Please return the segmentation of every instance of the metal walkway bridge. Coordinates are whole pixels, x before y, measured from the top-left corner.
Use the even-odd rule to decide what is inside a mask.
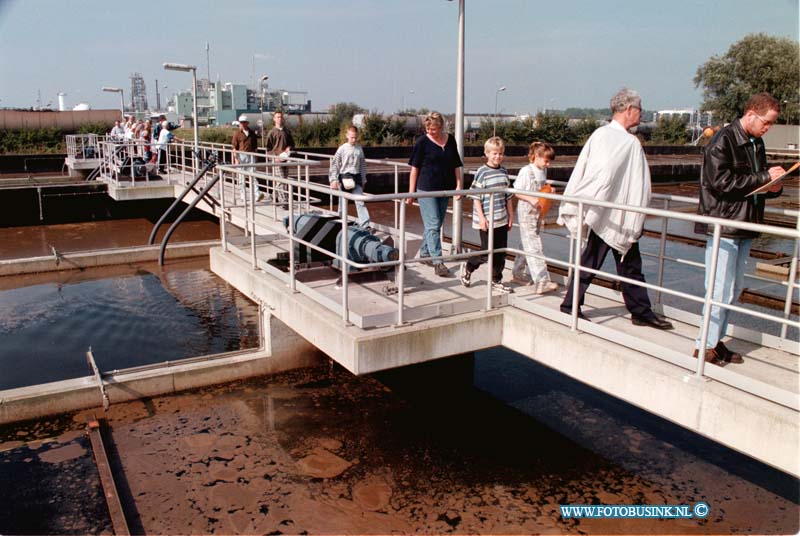
[[[800,384],[798,328],[796,309],[799,227],[757,226],[695,216],[692,198],[654,195],[653,204],[663,208],[631,209],[648,215],[648,227],[661,235],[651,248],[642,248],[646,271],[657,274],[653,282],[644,284],[652,293],[655,310],[672,320],[675,330],[661,331],[632,325],[617,290],[591,285],[583,311],[590,322],[558,311],[565,291],[538,296],[530,286],[515,286],[512,293],[497,293],[489,283],[485,267],[474,273],[471,287],[462,287],[453,268],[449,278],[438,277],[415,256],[421,237],[409,231],[407,198],[466,195],[467,191],[400,193],[397,179],[394,194],[360,196],[333,190],[310,179],[327,173],[327,156],[308,153],[280,162],[259,153],[256,165],[232,166],[229,145],[202,144],[196,157],[187,144],[170,146],[166,173],[155,175],[149,169],[135,170],[135,159],[122,160],[121,153],[134,154],[141,149],[102,141],[99,179],[107,183],[109,195],[118,200],[179,197],[220,218],[221,246],[210,250],[212,270],[263,306],[268,345],[281,343],[271,337],[270,321],[275,318],[355,374],[363,374],[502,345],[594,387],[794,475],[800,475]],[[780,312],[734,304],[727,345],[745,355],[745,364],[718,367],[692,357],[696,338],[705,340],[709,319],[700,313],[711,303],[710,294],[691,289],[684,274],[690,271],[701,281],[705,265],[665,238],[669,232],[699,220],[712,224],[718,237],[722,223],[759,231],[793,249],[788,278],[777,279],[750,274],[748,286],[779,286],[786,306]],[[399,260],[379,263],[356,263],[349,259],[346,247],[338,255],[295,235],[294,227],[283,224],[299,214],[313,213],[336,218],[342,229],[349,224],[348,208],[354,201],[393,203],[393,222],[373,225],[373,235],[392,241],[399,251]],[[582,237],[548,236],[545,246],[549,267],[566,275],[552,277],[562,285],[583,271],[575,253]],[[350,270],[338,270],[327,264],[301,264],[296,257],[299,245],[324,254]],[[442,260],[454,267],[473,255],[494,253],[491,242],[487,251],[466,251],[446,243]],[[217,152],[221,162],[190,190],[186,187],[210,153]],[[556,203],[566,200],[582,205],[616,206],[611,204],[544,193]],[[370,161],[370,166],[392,167],[397,178],[405,165],[386,161]],[[639,284],[602,270],[595,273],[611,281]],[[272,203],[280,187],[290,194],[286,203]],[[268,199],[258,200],[253,185],[259,181]],[[771,209],[798,222],[798,211]],[[287,180],[277,170],[287,166],[292,172]],[[524,252],[509,246],[505,252],[519,256]],[[344,210],[333,210],[335,198]],[[486,191],[498,195],[510,190]]]

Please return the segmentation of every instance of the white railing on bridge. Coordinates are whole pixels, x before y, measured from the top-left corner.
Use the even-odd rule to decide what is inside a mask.
[[[75,160],[87,160],[100,159],[100,142],[105,141],[105,136],[91,133],[89,134],[84,134],[66,135],[67,158]]]
[[[655,293],[655,303],[659,303],[665,294],[693,303],[707,311],[713,305],[779,325],[780,334],[770,346],[797,353],[798,347],[796,336],[800,323],[792,313],[792,302],[797,290],[797,262],[800,225],[797,211],[767,207],[767,212],[791,217],[799,222],[794,229],[728,221],[669,209],[674,203],[697,204],[697,199],[673,195],[653,194],[653,203],[662,207],[638,208],[556,194],[537,193],[542,197],[558,202],[568,201],[578,205],[580,215],[586,206],[620,208],[662,219],[658,254],[642,252],[642,256],[655,258],[659,269],[655,283],[643,283],[621,277],[614,273],[593,270],[579,265],[579,245],[584,238],[552,234],[569,241],[569,257],[566,261],[550,256],[541,256],[549,265],[563,268],[575,283],[583,272],[591,272],[614,281],[643,286]],[[223,249],[229,248],[227,222],[234,209],[244,209],[245,235],[250,241],[250,257],[253,268],[259,270],[255,238],[261,233],[275,235],[275,227],[263,228],[256,216],[271,210],[273,221],[278,219],[278,203],[260,203],[252,186],[256,182],[273,198],[280,184],[288,191],[288,214],[290,223],[296,215],[309,210],[316,194],[330,197],[331,212],[334,198],[338,199],[342,230],[348,225],[348,203],[358,201],[369,203],[391,201],[395,206],[394,226],[391,231],[399,245],[399,260],[379,263],[357,263],[347,258],[347,247],[340,254],[325,250],[295,236],[293,224],[278,236],[289,241],[289,288],[296,290],[294,247],[299,244],[318,251],[352,269],[379,268],[395,268],[397,305],[395,324],[402,325],[405,321],[406,305],[404,271],[396,268],[423,262],[407,256],[406,203],[407,198],[469,196],[475,193],[469,190],[406,193],[400,191],[400,172],[410,166],[400,162],[370,159],[368,163],[394,167],[394,193],[375,195],[358,195],[328,188],[326,167],[324,184],[315,184],[310,179],[310,168],[321,165],[321,161],[307,158],[330,159],[332,155],[308,152],[297,153],[301,158],[280,159],[260,152],[255,154],[256,164],[232,166],[233,152],[229,144],[201,143],[198,149],[200,158],[192,158],[191,144],[178,142],[169,145],[166,162],[172,177],[176,174],[185,182],[193,177],[199,164],[213,151],[219,155],[217,171],[221,180],[213,191],[226,217],[220,217]],[[706,271],[706,263],[667,254],[669,220],[691,223],[706,222],[714,231],[712,265],[716,263],[721,226],[750,230],[792,241],[793,253],[788,280],[782,282],[747,273],[746,278],[785,286],[783,312],[771,314],[737,305],[726,305],[712,301],[710,288],[702,296],[663,286],[667,262]],[[493,253],[501,251],[516,255],[528,255],[523,250],[511,247],[495,251],[491,233],[488,250],[452,251],[436,259],[445,262],[463,262],[474,255],[488,255],[491,266]],[[341,304],[322,303],[342,316],[343,322],[349,323],[350,314],[348,280],[349,269],[342,268]],[[749,386],[745,377],[724,380],[742,390],[761,393]],[[699,322],[701,348],[707,337],[709,317],[707,312]],[[239,192],[243,180],[249,194],[240,200],[226,198],[225,190]],[[482,190],[482,195],[500,195],[508,193],[530,193],[511,188],[507,189]],[[493,309],[491,280],[487,277],[485,309]],[[572,313],[568,323],[573,331],[579,327],[574,294]],[[704,377],[705,361],[699,358],[693,371],[696,378]],[[289,168],[291,177],[287,179],[277,172],[278,168]],[[109,144],[108,148],[118,153],[120,144]],[[129,145],[124,150],[136,152],[136,148]],[[794,338],[789,335],[789,328],[794,330]],[[573,288],[576,293],[579,285],[574,283]],[[738,329],[733,325],[728,332]]]
[[[341,253],[331,252],[295,236],[293,224],[279,234],[280,239],[288,240],[289,267],[288,286],[293,291],[297,290],[294,251],[296,245],[302,245],[322,253],[339,262],[341,267],[341,304],[320,303],[340,314],[344,324],[350,324],[348,269],[394,268],[397,306],[395,324],[404,325],[406,287],[404,270],[397,268],[433,260],[462,263],[471,256],[487,255],[490,267],[494,253],[502,251],[516,255],[528,255],[525,251],[515,248],[494,249],[490,233],[488,249],[445,253],[438,258],[409,258],[406,245],[408,236],[406,226],[407,205],[404,201],[408,198],[470,196],[476,192],[469,190],[458,190],[435,192],[396,193],[375,195],[356,195],[302,180],[314,162],[304,161],[305,173],[300,173],[301,181],[294,178],[286,179],[267,170],[249,171],[240,166],[219,165],[216,172],[223,176],[241,176],[251,185],[255,181],[283,184],[290,193],[288,200],[288,221],[293,222],[295,216],[306,210],[311,192],[338,198],[340,223],[343,230],[349,225],[348,203],[358,201],[369,203],[390,201],[396,203],[399,210],[398,225],[392,229],[399,252],[399,260],[374,263],[359,263],[347,258],[347,247],[341,247]],[[791,312],[792,298],[799,286],[797,282],[797,245],[800,240],[800,229],[736,222],[659,208],[637,208],[557,194],[537,193],[542,197],[558,202],[570,202],[579,205],[578,215],[582,214],[584,207],[591,206],[622,209],[645,214],[650,217],[694,223],[701,222],[709,224],[714,231],[712,263],[716,263],[721,226],[734,227],[793,241],[795,249],[788,281],[768,281],[786,287],[784,310],[776,315],[737,305],[727,305],[712,300],[712,287],[702,295],[695,295],[680,289],[663,286],[664,263],[668,261],[705,270],[705,264],[666,255],[666,225],[662,229],[661,238],[662,246],[658,253],[659,272],[658,283],[644,283],[599,270],[592,270],[579,264],[578,246],[585,237],[565,237],[570,243],[570,258],[566,261],[549,256],[541,256],[549,264],[566,270],[573,281],[573,291],[577,292],[580,272],[591,272],[612,280],[642,286],[661,295],[669,295],[703,306],[706,313],[699,322],[701,348],[707,337],[710,305],[716,306],[780,325],[780,335],[772,346],[797,353],[797,339],[788,337],[788,329],[800,330],[800,323]],[[261,233],[275,235],[275,227],[262,228],[255,211],[261,210],[252,187],[244,205],[252,268],[260,270],[255,238]],[[724,381],[739,389],[763,395],[763,391],[750,386],[747,377],[737,375]],[[482,190],[481,195],[499,195],[529,192],[509,188],[503,189]],[[653,196],[668,207],[670,201],[697,202],[691,198],[672,196]],[[229,214],[233,207],[225,198],[224,187],[216,190],[224,211]],[[491,279],[486,278],[486,310],[493,309]],[[222,248],[229,249],[226,218],[221,218]],[[697,358],[694,378],[705,377],[705,361]],[[572,313],[569,324],[576,331],[579,327],[574,293]],[[797,211],[777,210],[773,211],[796,218]],[[797,409],[797,401],[788,403]],[[282,166],[292,166],[296,164],[287,162]],[[578,229],[584,227],[579,219]],[[787,403],[784,397],[779,402]]]

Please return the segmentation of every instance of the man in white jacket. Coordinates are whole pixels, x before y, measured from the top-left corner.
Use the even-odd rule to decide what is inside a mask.
[[[563,195],[640,207],[648,206],[651,194],[650,175],[645,155],[640,143],[628,130],[640,123],[642,110],[638,92],[625,88],[613,96],[610,103],[613,119],[611,123],[596,130],[584,146]],[[584,206],[583,225],[589,230],[587,244],[581,255],[581,265],[599,271],[609,251],[613,253],[618,275],[634,280],[644,282],[641,257],[638,246],[638,240],[642,233],[645,215],[640,213],[596,206]],[[646,288],[626,283],[620,283],[625,304],[635,325],[644,325],[664,330],[673,328],[672,324],[653,312]],[[574,203],[562,203],[559,212],[558,223],[567,227],[574,236],[577,232],[578,205]],[[585,293],[595,274],[581,271],[577,305],[583,305]],[[572,293],[573,281],[571,280],[560,310],[568,315],[572,313]],[[579,309],[578,316],[586,320]]]

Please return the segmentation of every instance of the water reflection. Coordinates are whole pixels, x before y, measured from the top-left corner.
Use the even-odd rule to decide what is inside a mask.
[[[151,264],[125,267],[126,274],[118,266],[109,272],[103,269],[49,275],[49,282],[40,277],[13,278],[20,287],[0,292],[0,390],[82,376],[89,374],[84,354],[90,346],[101,371],[106,371],[258,346],[258,307],[210,271],[207,260],[172,262],[165,270]]]

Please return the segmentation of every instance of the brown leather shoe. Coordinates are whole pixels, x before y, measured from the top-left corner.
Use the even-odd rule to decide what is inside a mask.
[[[728,363],[722,359],[719,355],[715,349],[706,349],[704,358],[706,362],[722,367],[723,367]],[[698,351],[696,348],[693,353],[693,357],[698,358]]]
[[[717,353],[725,362],[729,363],[738,364],[742,364],[744,360],[741,354],[733,352],[726,347],[722,341],[719,341],[714,349]]]

